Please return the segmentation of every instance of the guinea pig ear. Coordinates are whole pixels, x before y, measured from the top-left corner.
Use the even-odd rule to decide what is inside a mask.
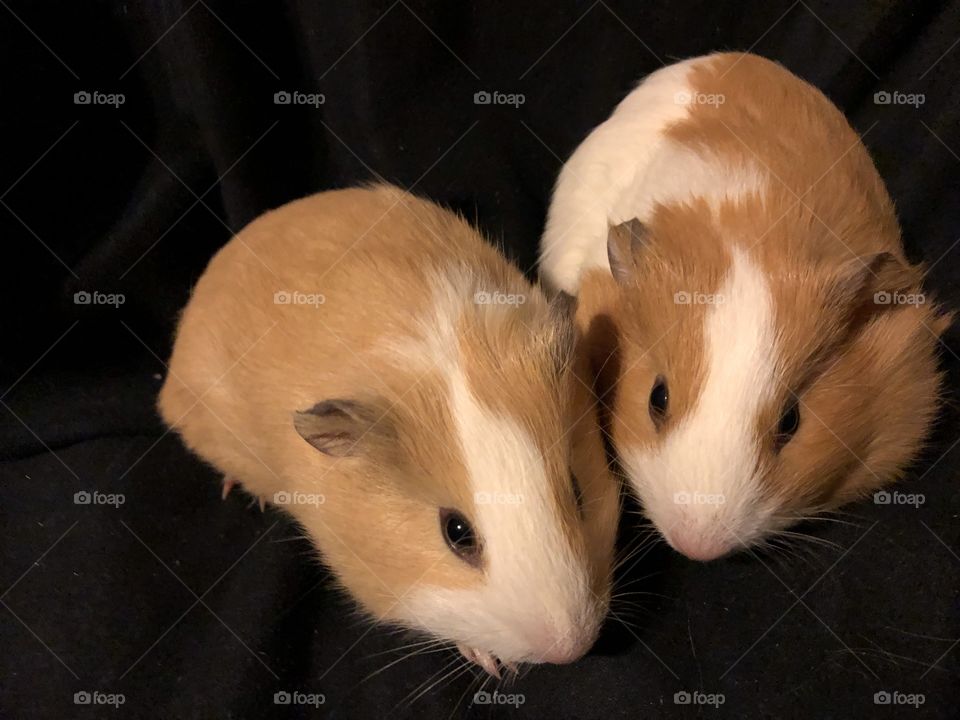
[[[549,309],[551,317],[557,321],[562,322],[572,320],[576,311],[577,303],[576,297],[560,289],[549,301]]]
[[[392,426],[385,412],[381,411],[376,403],[367,403],[350,399],[332,399],[319,402],[307,410],[294,412],[294,426],[301,437],[322,453],[336,457],[365,455],[376,442],[393,437]]]
[[[632,282],[636,269],[637,259],[648,237],[648,230],[638,219],[632,219],[624,223],[610,227],[608,234],[607,249],[608,258],[613,277],[620,284]]]
[[[550,345],[556,371],[561,372],[570,366],[575,354],[577,335],[574,320],[577,304],[577,298],[561,290],[556,296],[551,299],[549,306],[549,315],[550,319],[549,330],[551,338]]]
[[[919,270],[902,261],[890,252],[879,252],[855,258],[842,266],[835,287],[835,298],[841,305],[870,313],[886,310],[893,305],[892,300],[895,296],[919,287],[922,278]]]

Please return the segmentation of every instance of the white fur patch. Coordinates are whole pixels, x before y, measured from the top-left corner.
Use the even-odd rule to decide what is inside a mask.
[[[667,205],[701,197],[715,207],[722,200],[740,198],[749,193],[761,191],[766,181],[758,167],[730,167],[717,159],[697,153],[664,137],[664,133],[673,125],[688,118],[694,101],[702,100],[688,83],[689,70],[710,56],[680,62],[652,73],[620,103],[609,119],[593,130],[563,167],[556,184],[541,245],[540,271],[551,286],[576,295],[582,271],[595,266],[609,270],[606,247],[609,227],[634,218],[646,221],[657,204]]]
[[[624,448],[621,453],[630,479],[643,503],[648,516],[672,545],[686,554],[708,556],[753,541],[763,532],[771,509],[763,503],[756,471],[760,447],[755,424],[759,408],[776,393],[776,336],[773,301],[763,270],[741,249],[733,247],[731,269],[718,294],[718,301],[706,314],[704,332],[707,373],[700,396],[687,415],[655,452]]]
[[[513,418],[495,413],[477,400],[470,386],[458,352],[458,323],[477,308],[468,306],[473,295],[438,279],[434,315],[422,323],[424,338],[390,345],[403,361],[417,361],[417,368],[432,365],[446,378],[450,408],[461,455],[469,475],[476,513],[472,520],[484,543],[484,582],[479,589],[455,590],[439,587],[419,588],[410,593],[397,609],[408,616],[407,620],[436,634],[491,653],[506,661],[535,661],[545,653],[554,654],[579,647],[591,641],[604,609],[592,595],[586,558],[576,555],[562,528],[543,458],[533,436]],[[481,312],[510,312],[515,310],[485,306]],[[443,542],[438,525],[437,542]]]

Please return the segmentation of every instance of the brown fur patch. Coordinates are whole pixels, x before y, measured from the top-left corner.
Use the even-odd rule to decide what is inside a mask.
[[[949,321],[929,298],[917,305],[875,302],[876,293],[922,295],[922,269],[910,265],[903,252],[892,202],[862,142],[836,107],[822,93],[773,62],[751,55],[727,52],[696,65],[690,76],[693,92],[724,97],[724,103],[693,105],[689,119],[670,127],[667,137],[732,170],[756,167],[767,179],[767,190],[738,201],[724,201],[714,213],[702,200],[657,207],[647,226],[649,240],[632,285],[617,288],[605,273],[591,272],[583,279],[579,323],[592,340],[591,354],[608,355],[615,344],[618,369],[615,378],[599,378],[617,396],[610,409],[614,443],[649,445],[659,440],[646,408],[655,376],[663,372],[669,381],[671,416],[682,417],[696,400],[702,381],[703,317],[709,306],[682,307],[670,301],[677,290],[716,292],[729,264],[725,257],[732,243],[747,251],[767,277],[773,294],[780,389],[755,422],[762,443],[761,472],[767,489],[787,513],[801,514],[838,505],[896,478],[918,451],[936,412],[941,377],[936,365],[937,337]],[[801,426],[795,438],[778,454],[773,443],[777,422],[794,395],[800,398]]]
[[[395,343],[419,339],[436,312],[433,279],[450,276],[473,278],[462,290],[461,336],[468,351],[471,380],[487,405],[518,414],[563,472],[550,473],[571,543],[583,545],[583,529],[569,521],[575,512],[569,484],[569,439],[552,448],[570,414],[572,375],[556,371],[562,340],[543,297],[463,220],[433,204],[388,187],[327,192],[294,202],[256,220],[214,256],[185,309],[159,404],[160,413],[194,451],[228,475],[239,478],[248,491],[271,500],[280,492],[321,495],[324,502],[284,505],[306,529],[344,586],[376,617],[397,617],[405,592],[425,584],[464,589],[483,583],[483,572],[459,560],[446,547],[439,527],[438,508],[456,508],[471,519],[477,511],[455,435],[444,374],[426,358],[388,358]],[[293,414],[328,398],[354,399],[377,409],[396,444],[354,457],[331,457],[318,452],[294,431]],[[612,526],[590,531],[590,538],[608,540],[605,547],[590,547],[596,578],[607,579],[616,522],[616,487],[608,473],[594,464],[586,482],[603,513],[592,517]],[[473,294],[481,290],[526,294],[529,300],[514,317],[512,307],[478,305]],[[591,444],[590,424],[581,422],[576,429],[577,447]]]

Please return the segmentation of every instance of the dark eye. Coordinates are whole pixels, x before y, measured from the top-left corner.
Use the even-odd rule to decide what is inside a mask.
[[[786,445],[797,431],[800,420],[800,414],[798,402],[794,399],[779,419],[775,441],[778,449]]]
[[[463,515],[455,510],[443,508],[440,512],[440,524],[445,540],[452,551],[460,558],[472,565],[478,565],[480,558],[480,547],[479,540],[471,525]]]
[[[572,487],[574,492],[575,498],[579,512],[582,514],[583,510],[583,501],[582,490],[578,481],[572,469],[570,474]]]
[[[649,409],[650,415],[655,424],[660,424],[666,415],[668,407],[669,396],[666,382],[662,377],[658,376],[654,383],[650,396],[649,403]]]

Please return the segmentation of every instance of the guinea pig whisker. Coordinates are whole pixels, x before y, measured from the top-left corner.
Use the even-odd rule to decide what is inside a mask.
[[[647,540],[626,553],[616,561],[612,569],[614,573],[617,571],[627,563],[650,548],[657,544],[657,540]]]
[[[450,645],[449,641],[436,638],[432,638],[419,641],[404,645],[393,647],[367,655],[366,658],[371,658],[417,648]]]
[[[777,533],[779,537],[788,538],[830,548],[839,551],[843,549],[839,544],[829,540],[805,533],[786,530],[781,530]]]
[[[664,599],[672,599],[667,596],[662,594],[645,591],[631,591],[629,592],[618,592],[611,597],[611,601],[618,600],[626,597],[639,596],[657,597]]]
[[[641,577],[632,579],[626,582],[618,582],[613,589],[614,593],[616,594],[627,588],[637,584],[643,581],[656,576],[662,574],[662,571],[657,571]],[[664,596],[671,600],[677,599],[675,598]]]
[[[428,692],[435,684],[434,679],[441,675],[440,680],[446,677],[450,668],[454,668],[454,671],[461,669],[466,661],[458,654],[446,662],[440,669],[432,674],[424,681],[418,685],[400,701],[394,709],[394,713],[403,706],[410,706],[424,693],[420,691],[425,687]]]
[[[483,688],[490,676],[485,674],[475,675],[475,677],[468,684],[464,692],[455,704],[450,715],[447,720],[452,720],[464,699],[473,691],[474,699]]]
[[[423,690],[408,702],[410,707],[420,698],[445,683],[450,685],[455,680],[466,672],[470,672],[472,668],[472,664],[465,660],[459,665]]]
[[[611,614],[615,621],[619,623],[629,630],[632,631],[641,629],[638,623],[629,622],[625,620],[620,616],[615,614]]]
[[[761,550],[765,552],[778,563],[778,566],[782,569],[790,568],[792,561],[799,560],[812,567],[812,562],[806,553],[807,547],[801,548],[792,543],[788,539],[772,538],[761,547]]]
[[[418,656],[442,652],[446,647],[429,647],[422,649],[418,649],[403,655],[387,663],[383,666],[368,675],[362,679],[360,684],[362,684],[390,668],[404,661]]]
[[[864,523],[859,523],[832,517],[830,517],[826,514],[820,514],[818,515],[798,515],[776,516],[775,519],[780,520],[784,520],[790,523],[801,522],[829,522],[847,525],[853,527],[862,528]]]

